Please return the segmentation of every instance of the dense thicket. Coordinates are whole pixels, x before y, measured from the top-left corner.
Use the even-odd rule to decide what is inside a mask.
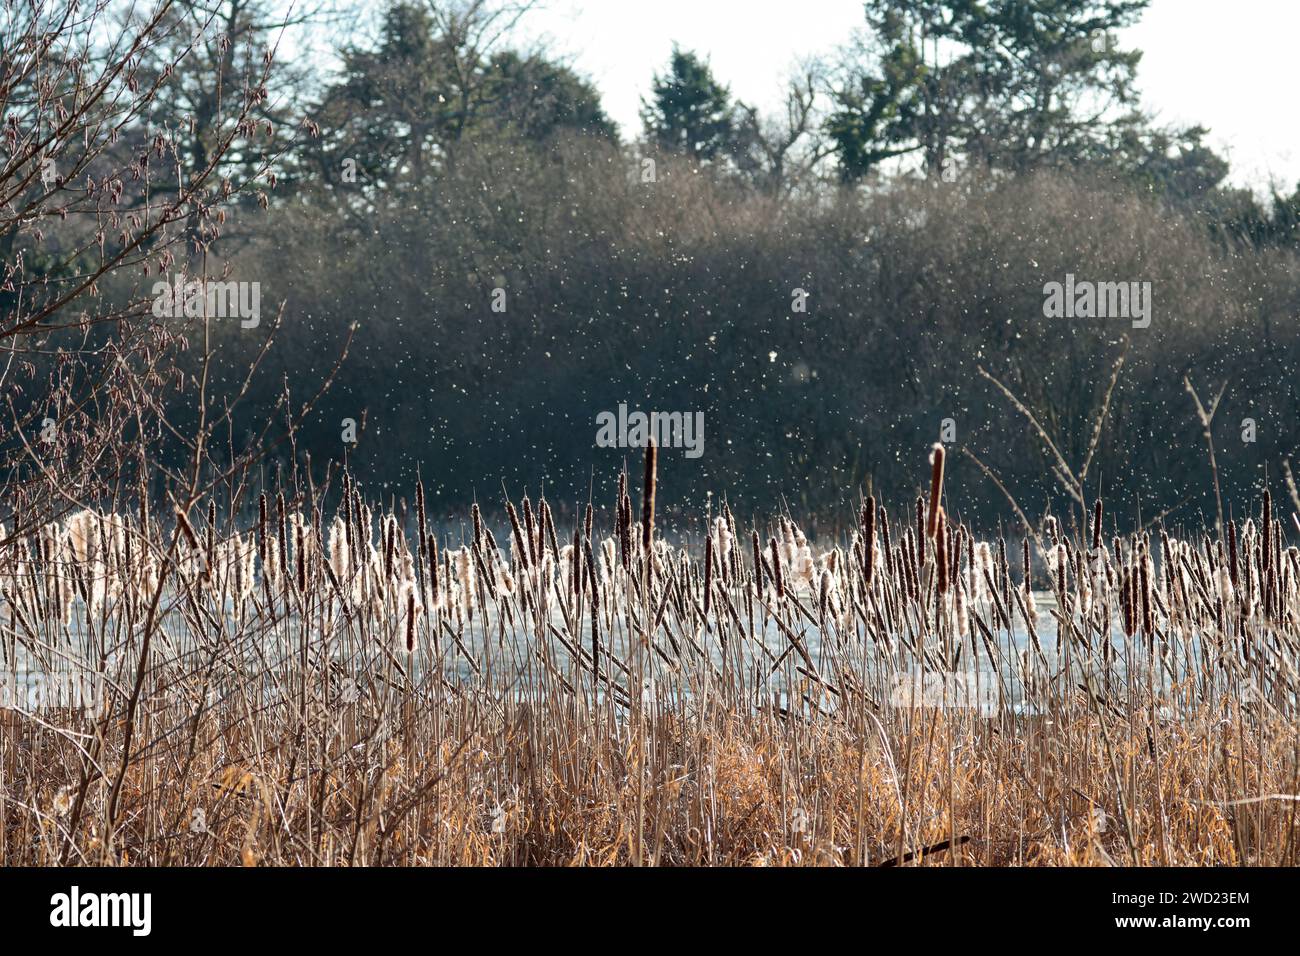
[[[641,139],[620,138],[591,83],[541,53],[512,48],[513,7],[478,1],[391,4],[370,41],[359,32],[338,47],[338,70],[259,92],[252,130],[305,129],[296,139],[278,134],[274,174],[250,178],[263,147],[229,152],[217,171],[252,186],[217,238],[195,225],[188,269],[260,284],[265,318],[254,330],[227,321],[205,397],[217,409],[238,392],[281,307],[283,320],[233,419],[233,446],[249,445],[286,395],[296,411],[318,391],[356,325],[347,359],[279,459],[350,460],[373,486],[407,490],[418,472],[446,509],[501,490],[603,491],[632,450],[597,446],[597,415],[611,411],[703,412],[704,454],[665,450],[661,500],[669,508],[722,493],[739,509],[769,509],[782,501],[812,512],[860,487],[906,501],[924,448],[941,436],[952,441],[951,476],[977,523],[1010,513],[1001,485],[1029,511],[1069,505],[1048,438],[1075,472],[1091,457],[1085,488],[1145,517],[1167,510],[1195,521],[1215,511],[1210,456],[1187,380],[1207,404],[1224,388],[1212,428],[1224,499],[1242,500],[1266,480],[1278,481],[1299,440],[1296,387],[1300,193],[1263,202],[1224,184],[1228,165],[1205,145],[1205,129],[1159,129],[1135,110],[1136,52],[1117,49],[1108,33],[1134,21],[1144,3],[1062,0],[978,5],[887,0],[867,5],[864,40],[792,81],[784,115],[773,119],[738,101],[695,53],[676,49],[649,87]],[[167,123],[203,113],[228,79],[275,45],[273,3],[240,4],[207,57],[155,72]],[[1044,283],[1078,280],[1152,284],[1152,320],[1045,317]],[[177,435],[195,420],[196,391],[169,393]],[[127,298],[153,281],[136,275],[105,280],[105,292]],[[198,136],[179,156],[191,176],[210,152]],[[990,376],[1025,402],[1018,410]]]
[[[496,494],[500,485],[579,492],[612,480],[626,453],[596,446],[596,415],[625,401],[630,409],[704,412],[705,452],[698,460],[666,451],[663,492],[672,503],[723,490],[744,509],[784,500],[809,509],[868,482],[895,501],[912,491],[919,451],[940,437],[942,419],[953,418],[957,444],[971,449],[1028,508],[1060,493],[1042,438],[978,370],[982,367],[1022,398],[1075,470],[1083,463],[1116,360],[1125,355],[1089,482],[1149,515],[1174,505],[1213,509],[1208,457],[1185,376],[1204,394],[1228,383],[1213,429],[1225,486],[1241,494],[1278,469],[1300,440],[1295,379],[1300,277],[1291,251],[1225,249],[1188,217],[1116,183],[1045,172],[996,182],[898,181],[879,191],[814,194],[778,206],[700,174],[687,162],[660,163],[657,183],[640,183],[634,164],[614,147],[567,141],[544,151],[473,151],[420,202],[377,209],[366,229],[343,230],[307,208],[272,211],[268,238],[249,250],[247,266],[287,301],[284,326],[254,408],[278,399],[282,381],[305,382],[331,365],[350,322],[360,323],[351,355],[300,442],[318,461],[341,453],[341,420],[366,420],[352,459],[373,480],[409,484],[416,472],[450,502]],[[1081,279],[1152,282],[1153,311],[1148,329],[1121,318],[1046,318],[1043,285],[1069,273]],[[986,516],[1006,512],[1007,501],[973,463],[957,455],[952,475]],[[228,359],[234,376],[258,338],[232,331]],[[492,312],[492,289],[506,289],[506,312]],[[808,292],[806,313],[791,310],[795,289]],[[1245,418],[1256,421],[1255,443],[1241,438]]]

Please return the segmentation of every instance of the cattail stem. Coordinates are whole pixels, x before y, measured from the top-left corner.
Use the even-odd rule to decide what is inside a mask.
[[[642,546],[644,554],[649,558],[653,538],[657,474],[657,446],[652,438],[646,446],[642,509]]]

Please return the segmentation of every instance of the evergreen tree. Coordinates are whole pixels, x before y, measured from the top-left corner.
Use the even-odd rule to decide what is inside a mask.
[[[569,69],[535,54],[527,56],[493,46],[499,35],[492,31],[492,9],[482,5],[465,6],[460,12],[432,14],[421,4],[399,0],[386,9],[378,42],[373,46],[344,48],[342,78],[326,92],[315,114],[323,138],[314,160],[324,168],[326,181],[340,181],[344,160],[353,159],[359,181],[382,187],[419,186],[454,162],[460,142],[516,137],[541,143],[563,130],[614,138],[617,132],[603,110],[597,90]]]
[[[837,106],[825,128],[834,145],[842,180],[857,180],[887,158],[918,153],[926,173],[941,173],[951,157],[997,169],[1018,171],[1077,162],[1112,137],[1115,127],[1130,118],[1137,98],[1133,83],[1140,52],[1119,49],[1116,32],[1136,21],[1149,0],[877,0],[866,8],[870,40],[852,52],[833,95]]]
[[[715,79],[708,64],[693,53],[674,46],[667,74],[654,76],[650,101],[642,101],[641,119],[648,139],[664,148],[680,151],[698,160],[711,160],[733,148],[737,121],[729,90]]]

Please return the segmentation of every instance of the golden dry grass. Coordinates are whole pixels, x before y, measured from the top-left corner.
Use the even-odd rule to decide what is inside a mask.
[[[1052,520],[1020,546],[984,546],[939,513],[895,523],[869,501],[858,532],[817,552],[788,517],[773,523],[769,542],[718,515],[705,548],[675,549],[645,534],[624,491],[607,538],[588,514],[575,529],[556,529],[546,505],[510,507],[509,548],[501,548],[477,511],[456,551],[428,535],[421,504],[412,529],[385,515],[376,521],[352,486],[332,528],[317,510],[301,518],[269,498],[248,534],[181,521],[171,530],[86,513],[11,547],[4,557],[4,668],[53,671],[91,663],[100,680],[86,697],[0,710],[0,861],[11,864],[312,865],[1292,865],[1296,860],[1297,738],[1295,660],[1300,631],[1300,552],[1287,547],[1271,510],[1219,541],[1136,534],[1101,543],[1099,516],[1088,541],[1069,539]],[[919,674],[968,671],[995,689],[984,706],[919,706],[898,692]],[[1028,581],[1011,567],[1022,547],[1039,573]]]

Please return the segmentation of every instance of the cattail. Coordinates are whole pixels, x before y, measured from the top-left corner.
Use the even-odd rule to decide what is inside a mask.
[[[264,566],[266,562],[268,533],[267,526],[267,497],[265,491],[259,493],[258,504],[257,545],[257,555],[259,560]]]
[[[1094,506],[1093,520],[1091,542],[1091,547],[1094,552],[1100,548],[1101,544],[1102,523],[1103,515],[1103,505],[1102,501],[1099,497]]]
[[[513,503],[506,501],[507,512],[511,525],[515,548],[518,552],[520,564],[526,572],[530,568],[529,551],[519,519]]]
[[[954,615],[957,634],[964,635],[969,631],[969,620],[965,589],[959,585],[954,590]]]
[[[1000,535],[998,541],[998,562],[1000,579],[999,583],[1002,590],[1003,601],[1010,612],[1011,606],[1011,598],[1012,592],[1011,575],[1005,537]]]
[[[1142,623],[1144,632],[1149,638],[1155,634],[1151,595],[1151,584],[1153,576],[1153,569],[1148,548],[1144,546],[1140,562],[1140,588]]]
[[[719,516],[714,520],[714,535],[717,541],[717,552],[719,569],[725,571],[730,560],[733,538],[729,524],[725,517]]]
[[[473,532],[472,543],[477,544],[481,544],[483,537],[483,527],[481,511],[477,502],[471,504],[471,516]],[[513,505],[507,502],[507,508],[513,515]]]
[[[347,544],[346,522],[336,515],[331,524],[329,532],[328,547],[329,556],[328,562],[335,576],[339,582],[345,582],[350,576],[350,554]]]
[[[299,516],[295,515],[299,520],[295,522],[295,540],[294,544],[297,576],[298,591],[305,594],[307,590],[306,546],[307,542],[304,525]]]
[[[1038,690],[1038,682],[1035,676],[1029,649],[1023,649],[1013,659],[1019,662],[1019,673],[1026,696],[1034,696]]]
[[[542,498],[539,503],[539,514],[542,530],[540,537],[545,536],[542,545],[543,551],[548,542],[553,556],[558,558],[559,547],[550,507],[546,499]]]
[[[425,493],[424,487],[421,479],[417,478],[416,489],[416,517],[419,535],[424,535],[424,530],[427,526],[426,516]]]
[[[755,572],[755,589],[757,594],[761,595],[763,590],[764,582],[764,576],[762,552],[760,538],[757,530],[752,530],[752,541],[753,557]]]
[[[429,549],[429,563],[430,579],[429,586],[433,605],[436,609],[441,606],[439,571],[440,567],[439,552],[436,536],[431,535],[427,538]]]
[[[277,499],[279,565],[288,575],[290,567],[288,551],[288,533],[286,503],[282,492],[277,492]]]
[[[784,535],[785,581],[788,588],[796,589],[800,583],[809,588],[814,586],[815,564],[811,550],[803,533],[793,522],[783,518]]]
[[[592,667],[594,680],[598,680],[599,676],[600,644],[599,639],[599,619],[600,595],[597,586],[594,558],[589,537],[584,546],[586,566],[592,594],[590,613]],[[581,561],[581,556],[575,554],[575,560]]]
[[[427,520],[424,489],[422,481],[417,477],[416,492],[416,519],[415,538],[417,562],[417,584],[422,600],[425,594],[425,569],[428,563],[428,539]]]
[[[784,599],[785,595],[785,586],[783,576],[781,560],[776,538],[769,538],[769,545],[772,562],[772,573],[775,587],[778,599]]]
[[[1271,495],[1267,487],[1264,491],[1261,524],[1261,538],[1263,545],[1261,565],[1262,571],[1267,572],[1272,566],[1271,561],[1273,544],[1272,537],[1271,510]]]
[[[406,653],[411,653],[415,650],[416,627],[416,615],[417,609],[415,593],[408,582],[406,586],[407,595],[406,630]]]
[[[386,583],[394,578],[394,564],[397,542],[398,530],[396,517],[390,513],[385,516],[381,536],[381,545],[383,549],[383,578]]]
[[[606,536],[599,546],[599,562],[602,583],[605,588],[609,588],[609,583],[618,565],[617,540],[612,536]]]
[[[728,583],[736,581],[740,575],[742,564],[739,547],[734,546],[738,540],[735,519],[729,505],[724,503],[724,511],[727,535],[728,553],[730,560],[726,567]]]
[[[931,457],[932,472],[931,478],[927,532],[927,537],[934,539],[939,531],[939,510],[944,474],[944,464],[945,452],[942,443],[936,443],[933,447]]]
[[[93,513],[88,510],[83,510],[70,516],[64,524],[74,559],[78,564],[85,565],[94,558],[94,540],[92,536],[92,529]],[[189,534],[193,534],[186,521],[186,529]],[[197,540],[193,544],[197,549]]]
[[[199,540],[186,515],[177,507],[176,513],[179,526],[186,541],[193,550],[199,551],[201,547]],[[84,562],[90,559],[90,555],[83,553],[77,553],[78,560]],[[74,554],[79,540],[73,537]],[[85,547],[84,539],[81,547]]]
[[[645,461],[645,472],[642,505],[642,545],[644,553],[650,554],[651,544],[653,538],[657,473],[657,446],[652,438],[646,446]]]
[[[46,568],[47,612],[65,623],[69,622],[72,608],[72,592],[65,579],[63,565],[65,561],[65,530],[56,522],[50,522],[42,528],[38,540],[41,551],[41,559]],[[0,526],[0,538],[4,537],[3,526]]]
[[[909,529],[902,546],[907,582],[908,597],[915,603],[918,599],[920,592],[920,580],[916,541],[915,537]]]
[[[1225,607],[1230,606],[1234,595],[1234,585],[1230,574],[1225,568],[1220,568],[1218,572],[1218,577],[1219,595]]]
[[[1036,625],[1038,617],[1034,593],[1027,582],[1022,585],[1026,614],[1028,620],[1031,625]]]
[[[979,542],[974,548],[971,575],[972,584],[971,591],[972,599],[978,602],[987,596],[987,582],[993,579],[994,564],[990,545],[986,542]]]
[[[350,564],[355,568],[358,564],[359,550],[354,501],[350,483],[345,489],[340,506],[345,524],[346,538],[349,554]]]
[[[927,561],[926,546],[926,540],[928,536],[926,532],[924,512],[924,499],[919,495],[915,502],[916,522],[916,558],[918,564],[923,565]]]
[[[1087,571],[1087,566],[1081,555],[1076,567],[1076,580],[1079,588],[1080,610],[1084,616],[1090,615],[1093,605],[1093,591],[1091,581],[1091,576]]]
[[[459,588],[467,608],[472,609],[475,605],[475,570],[472,550],[468,547],[462,547],[456,554],[456,558]]]
[[[240,543],[240,552],[241,562],[239,578],[239,595],[242,600],[247,600],[251,595],[253,588],[256,567],[255,560],[256,554],[254,541],[240,538],[236,538]]]
[[[631,542],[630,499],[625,492],[620,502],[619,513],[619,522],[618,533],[621,562],[625,571],[629,571],[631,554]]]
[[[863,538],[863,575],[866,586],[871,586],[876,555],[875,546],[875,501],[874,496],[869,496],[862,512]]]
[[[887,513],[882,504],[879,508],[879,518],[878,523],[881,530],[883,554],[888,565],[886,572],[891,581],[896,573],[891,537]]]
[[[706,620],[710,612],[712,591],[714,550],[713,545],[713,535],[707,535],[705,543],[703,613]]]
[[[575,600],[580,596],[583,590],[581,553],[582,543],[579,527],[575,525],[571,548],[570,567],[570,593]]]
[[[515,579],[505,567],[500,565],[495,568],[495,588],[497,597],[504,597],[515,594]]]
[[[534,566],[540,564],[540,558],[536,541],[537,535],[536,523],[533,510],[529,499],[526,494],[522,501],[523,519],[526,541],[529,552],[529,556]]]
[[[933,534],[936,550],[937,587],[939,595],[946,595],[948,588],[947,538],[943,531],[943,519],[936,514]]]
[[[1126,637],[1132,637],[1135,630],[1135,611],[1133,591],[1133,574],[1129,566],[1125,565],[1121,570],[1120,585],[1121,612],[1123,629]]]

